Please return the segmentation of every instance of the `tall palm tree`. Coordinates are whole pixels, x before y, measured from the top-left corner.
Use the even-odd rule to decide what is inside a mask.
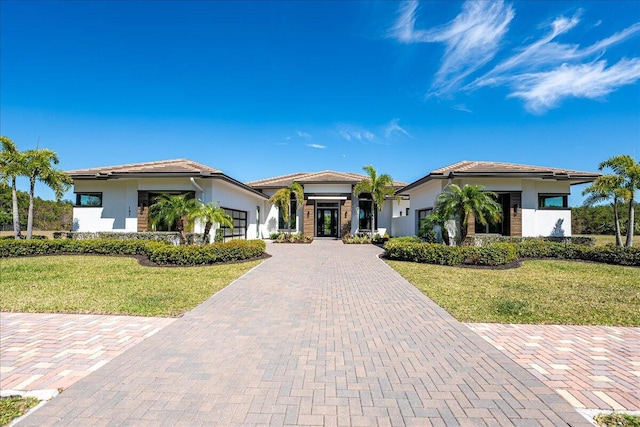
[[[440,194],[436,201],[436,212],[448,218],[454,218],[460,227],[458,243],[463,243],[467,235],[469,218],[473,214],[476,222],[477,221],[484,225],[488,223],[497,223],[502,217],[502,208],[500,204],[496,202],[497,194],[493,192],[483,190],[484,187],[480,185],[464,185],[462,188],[455,184],[450,184],[445,191]]]
[[[619,176],[615,175],[602,175],[595,180],[592,184],[585,188],[582,194],[589,196],[584,200],[584,205],[592,205],[606,201],[611,200],[614,214],[616,243],[617,246],[622,246],[622,241],[618,208],[620,203],[629,198],[629,191],[621,187],[624,180]]]
[[[218,206],[214,201],[207,204],[199,201],[197,208],[192,211],[189,216],[189,221],[192,222],[198,220],[205,223],[203,238],[203,244],[208,243],[210,231],[214,223],[215,224],[224,225],[233,229],[233,218],[222,208]]]
[[[622,181],[619,188],[625,190],[628,196],[629,210],[625,246],[629,247],[633,246],[633,239],[635,223],[635,205],[634,201],[635,191],[640,189],[640,163],[628,155],[617,155],[599,164],[599,171],[609,167]]]
[[[29,193],[29,201],[27,231],[27,239],[31,239],[32,235],[33,221],[34,194],[36,181],[40,181],[49,187],[54,191],[56,199],[59,201],[67,190],[69,189],[73,181],[66,173],[53,167],[60,162],[56,153],[49,149],[33,149],[24,152],[24,173],[29,179],[30,184]]]
[[[353,193],[358,198],[361,194],[370,193],[372,200],[372,214],[371,235],[373,236],[375,230],[376,207],[380,212],[383,208],[385,199],[395,193],[394,182],[391,176],[387,174],[383,174],[379,175],[373,166],[367,165],[362,168],[367,172],[368,176],[367,178],[359,182],[354,186]]]
[[[152,226],[165,225],[169,227],[174,225],[179,234],[181,244],[186,244],[187,240],[185,231],[185,227],[188,222],[188,218],[192,216],[194,211],[198,209],[200,202],[196,199],[190,198],[188,194],[168,194],[164,193],[156,197],[153,203],[149,208],[149,215]]]
[[[10,185],[12,192],[12,210],[14,235],[15,239],[20,239],[21,235],[18,206],[16,182],[18,176],[24,175],[24,156],[19,151],[16,146],[10,138],[4,136],[0,136],[0,142],[2,146],[0,153],[0,182]]]
[[[269,202],[278,207],[282,215],[283,220],[287,225],[289,234],[291,234],[291,223],[290,218],[291,214],[290,210],[292,195],[295,199],[299,208],[304,200],[304,191],[301,185],[295,182],[291,183],[293,184],[279,190],[270,197]],[[293,212],[294,216],[295,212]]]

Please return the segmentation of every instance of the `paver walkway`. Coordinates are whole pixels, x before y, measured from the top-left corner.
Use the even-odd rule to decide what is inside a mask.
[[[584,426],[591,425],[555,392],[432,302],[375,256],[380,250],[372,245],[354,246],[331,241],[317,241],[310,245],[268,245],[271,258],[189,313],[77,383],[24,420],[21,425],[329,425],[510,426]]]
[[[151,336],[176,319],[170,318],[60,314],[7,313],[2,312],[0,318],[0,390],[8,390],[29,391],[47,389],[65,389],[85,376],[105,365],[111,360],[144,339]]]
[[[471,329],[552,388],[576,408],[640,411],[640,328],[620,327],[545,325],[467,324]]]

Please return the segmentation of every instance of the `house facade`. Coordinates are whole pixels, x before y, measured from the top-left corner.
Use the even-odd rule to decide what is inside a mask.
[[[354,185],[368,177],[361,174],[339,172],[326,170],[312,173],[302,172],[250,182],[246,184],[270,198],[278,190],[288,187],[295,182],[301,185],[304,191],[304,201],[299,205],[294,199],[291,206],[291,219],[290,224],[285,223],[277,207],[272,205],[266,216],[262,235],[267,236],[273,233],[289,230],[289,225],[292,232],[300,232],[309,237],[330,237],[339,238],[347,234],[370,231],[372,226],[372,220],[375,220],[374,228],[381,234],[391,231],[391,221],[394,215],[404,214],[409,206],[408,200],[396,200],[391,198],[385,202],[384,206],[373,215],[373,205],[370,195],[364,194],[357,198],[353,193]],[[398,189],[404,187],[406,183],[394,182],[394,186]]]
[[[74,222],[73,231],[88,232],[102,231],[133,232],[154,231],[149,220],[149,207],[155,197],[162,193],[177,194],[185,194],[199,199],[206,203],[215,202],[233,217],[234,228],[224,228],[224,239],[229,240],[234,238],[251,239],[260,238],[261,214],[267,211],[270,206],[265,195],[213,168],[185,159],[142,163],[77,170],[67,172],[73,179],[76,202],[73,211]],[[203,225],[196,222],[193,232],[203,232]]]
[[[235,227],[223,229],[225,240],[264,238],[281,231],[302,232],[305,236],[339,238],[349,233],[365,232],[374,229],[392,236],[416,235],[421,219],[433,212],[437,197],[449,185],[479,184],[496,193],[504,214],[501,223],[485,226],[470,220],[468,234],[497,234],[511,236],[571,236],[571,212],[567,202],[572,185],[591,182],[598,177],[597,173],[505,163],[464,161],[435,170],[411,184],[395,181],[396,196],[386,200],[381,210],[376,210],[373,224],[373,205],[370,195],[364,194],[357,198],[353,193],[354,185],[368,177],[362,174],[330,171],[296,173],[245,183],[235,180],[219,170],[185,159],[179,159],[68,171],[74,182],[75,201],[73,231],[107,231],[130,232],[153,231],[149,219],[149,207],[157,196],[162,193],[187,194],[206,203],[214,202],[232,216]],[[290,225],[285,223],[278,208],[268,201],[277,190],[290,186],[295,181],[304,189],[304,199],[300,205],[292,200]],[[196,223],[193,232],[201,232],[204,226]]]
[[[482,185],[486,190],[494,192],[498,195],[498,202],[502,207],[502,222],[485,226],[470,219],[467,232],[469,236],[480,234],[494,234],[508,236],[534,237],[539,236],[571,236],[571,211],[567,200],[573,185],[591,182],[600,174],[571,170],[505,163],[470,161],[463,161],[433,171],[418,180],[399,190],[398,193],[410,198],[409,214],[403,218],[394,218],[392,228],[395,235],[416,235],[420,220],[429,215],[435,207],[437,197],[449,184],[466,185]]]

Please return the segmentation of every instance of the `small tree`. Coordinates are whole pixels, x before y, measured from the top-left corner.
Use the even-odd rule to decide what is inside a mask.
[[[618,208],[620,203],[629,198],[629,191],[621,187],[623,182],[622,177],[615,175],[604,175],[597,178],[594,182],[584,189],[582,194],[589,196],[584,200],[584,205],[591,206],[605,201],[612,200],[616,241],[616,246],[622,246],[622,242],[619,215]]]
[[[25,174],[29,179],[29,204],[27,228],[27,239],[31,239],[33,228],[33,216],[35,185],[36,181],[40,181],[52,189],[55,194],[56,200],[60,201],[64,194],[70,187],[73,182],[70,176],[64,172],[53,167],[60,162],[56,153],[49,149],[33,149],[24,152],[24,162]]]
[[[0,151],[0,181],[10,186],[12,191],[12,210],[14,235],[15,239],[20,239],[21,237],[16,181],[17,177],[25,174],[24,155],[20,153],[16,146],[10,138],[4,136],[0,136],[0,142],[2,146],[2,151]]]
[[[154,199],[154,203],[149,207],[149,214],[152,226],[165,225],[169,227],[175,225],[176,229],[179,233],[181,245],[187,243],[185,227],[189,219],[198,208],[200,203],[197,199],[190,198],[188,194],[161,194]]]
[[[205,225],[203,237],[203,244],[208,243],[211,229],[214,224],[224,225],[233,229],[233,218],[222,208],[218,206],[214,201],[207,204],[199,201],[199,205],[190,213],[189,218],[190,222],[193,222],[197,220],[204,222]]]
[[[629,204],[629,211],[627,227],[627,232],[625,246],[629,247],[633,246],[633,238],[635,226],[635,205],[634,201],[635,191],[640,189],[640,164],[628,155],[620,155],[611,158],[599,164],[599,171],[609,167],[621,181],[618,189],[625,191],[628,196],[627,201]]]
[[[368,176],[367,178],[359,182],[354,186],[353,193],[358,198],[361,194],[370,193],[372,200],[372,213],[371,236],[373,237],[376,227],[375,217],[376,219],[376,208],[381,211],[384,205],[385,199],[395,193],[395,189],[393,184],[393,180],[391,176],[387,174],[383,174],[379,175],[373,166],[367,165],[362,168],[367,172]]]
[[[282,215],[284,221],[287,225],[288,233],[291,234],[291,223],[290,219],[291,213],[290,205],[292,196],[295,198],[298,207],[304,202],[304,191],[301,185],[295,182],[294,182],[289,186],[281,189],[274,193],[268,201],[277,207],[278,207]]]
[[[458,245],[466,240],[469,218],[473,214],[476,221],[484,225],[500,221],[502,217],[502,206],[496,202],[497,194],[493,192],[483,190],[484,187],[480,185],[464,185],[462,188],[455,184],[450,184],[445,191],[440,194],[436,201],[436,212],[446,218],[450,218],[455,219],[460,229],[459,237],[457,240]]]

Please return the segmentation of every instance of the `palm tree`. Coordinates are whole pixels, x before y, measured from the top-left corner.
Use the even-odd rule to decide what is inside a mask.
[[[185,226],[188,222],[188,218],[198,209],[200,202],[196,199],[190,198],[188,194],[165,194],[158,195],[154,200],[154,202],[149,209],[149,214],[152,226],[165,225],[169,227],[174,225],[179,234],[181,244],[186,244],[187,240],[185,230]]]
[[[622,246],[622,242],[619,217],[618,207],[621,202],[629,198],[629,191],[621,187],[623,181],[621,177],[616,175],[604,175],[597,178],[592,184],[585,188],[582,194],[589,196],[584,200],[584,205],[593,205],[605,201],[612,200],[612,204],[614,215],[615,226],[616,246]]]
[[[23,152],[24,158],[24,173],[29,179],[30,185],[27,230],[27,239],[32,239],[34,194],[36,181],[42,182],[52,189],[55,193],[56,199],[59,201],[72,184],[72,179],[64,172],[54,168],[53,165],[57,165],[59,161],[57,154],[53,151],[49,149],[34,149]]]
[[[622,181],[618,188],[626,191],[628,196],[627,200],[629,204],[629,211],[627,227],[627,232],[625,246],[629,247],[633,246],[633,239],[635,223],[635,206],[634,199],[635,191],[640,189],[640,163],[636,162],[630,155],[619,155],[611,158],[599,164],[599,171],[609,167]]]
[[[354,186],[353,193],[358,198],[361,194],[370,193],[372,200],[372,212],[371,235],[373,237],[376,226],[375,215],[376,208],[381,211],[384,205],[385,199],[395,193],[394,182],[391,176],[387,174],[383,174],[379,175],[373,166],[367,165],[362,168],[367,172],[368,176],[367,178],[359,182]]]
[[[301,206],[304,200],[304,191],[301,185],[295,182],[291,183],[293,184],[279,190],[270,197],[269,202],[278,207],[282,215],[283,221],[288,225],[288,233],[291,234],[291,223],[290,218],[291,214],[290,209],[292,195],[295,199],[298,207]],[[293,212],[294,216],[295,212]]]
[[[444,192],[439,195],[436,201],[436,212],[441,215],[447,218],[453,218],[457,221],[460,228],[458,243],[463,243],[467,235],[469,217],[473,214],[476,220],[485,226],[488,222],[495,223],[501,220],[502,216],[502,208],[500,204],[496,202],[497,194],[489,191],[483,191],[484,186],[478,185],[464,185],[462,188],[455,184],[450,184]]]
[[[224,225],[233,229],[233,218],[222,208],[218,206],[214,201],[207,204],[199,201],[199,205],[189,214],[189,221],[192,222],[196,220],[199,220],[205,223],[203,238],[203,244],[208,243],[210,231],[214,223],[215,224]]]
[[[18,206],[16,182],[18,176],[24,175],[24,156],[19,151],[16,146],[10,138],[4,136],[0,136],[0,142],[2,145],[2,151],[0,151],[0,181],[11,186],[12,192],[12,207],[14,235],[15,239],[20,239],[21,235]]]

